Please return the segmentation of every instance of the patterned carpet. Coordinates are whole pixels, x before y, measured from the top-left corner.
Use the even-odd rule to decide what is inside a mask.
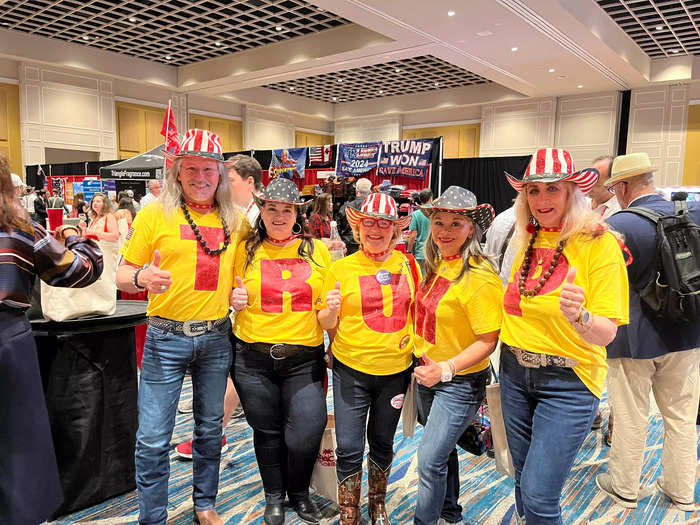
[[[596,474],[606,471],[608,448],[602,444],[603,431],[607,430],[607,404],[603,401],[604,428],[590,433],[578,455],[564,491],[562,503],[564,523],[597,525],[610,524],[656,525],[669,523],[678,524],[700,524],[700,511],[685,513],[674,509],[663,495],[656,493],[641,502],[636,510],[624,509],[601,495],[594,482]],[[255,460],[251,430],[243,419],[236,419],[227,426],[226,433],[230,448],[222,458],[220,486],[217,509],[227,524],[263,524],[264,503],[262,487]],[[494,461],[485,456],[477,457],[461,451],[461,502],[465,524],[471,525],[506,525],[514,523],[513,481],[495,472]],[[416,449],[421,436],[421,429],[417,426],[415,439],[403,437],[400,424],[395,439],[396,454],[390,479],[387,504],[393,525],[412,523],[417,488]],[[137,523],[138,509],[136,493],[133,491],[54,521],[51,525],[85,524],[115,525]],[[192,524],[191,478],[192,463],[177,460],[173,450],[171,457],[169,524],[179,525]],[[663,426],[659,414],[654,414],[650,419],[642,481],[646,484],[652,483],[659,475]],[[192,416],[178,414],[172,446],[191,437],[193,422]],[[325,524],[337,523],[334,504],[318,496],[313,496],[327,517]],[[287,513],[287,524],[303,523],[291,509]],[[191,398],[191,385],[187,379],[182,396]],[[700,500],[700,482],[695,489],[695,501]],[[366,505],[362,507],[367,520]]]

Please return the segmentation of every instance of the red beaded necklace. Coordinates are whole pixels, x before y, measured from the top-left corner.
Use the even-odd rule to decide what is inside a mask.
[[[534,288],[530,290],[525,289],[526,283],[531,263],[534,259],[534,245],[540,227],[536,225],[529,242],[521,269],[518,285],[519,294],[526,297],[532,297],[538,294],[557,266],[563,250],[566,241],[560,241],[550,262],[549,269],[544,272]],[[552,229],[546,230],[542,228],[543,231],[559,231],[556,229]]]
[[[363,248],[362,247],[362,251],[364,255],[368,258],[373,259],[380,259],[380,258],[385,256],[393,251],[393,248],[390,248],[382,252],[377,253],[373,253],[369,252]]]
[[[462,254],[461,253],[457,253],[457,254],[450,256],[442,256],[443,261],[450,261],[462,258]]]
[[[269,236],[266,237],[265,240],[270,243],[276,245],[283,245],[294,239],[300,237],[297,235],[293,235],[281,240],[275,239]]]
[[[216,207],[216,204],[207,204],[205,205],[197,204],[190,202],[186,202],[186,205],[191,208],[197,210],[210,210]]]

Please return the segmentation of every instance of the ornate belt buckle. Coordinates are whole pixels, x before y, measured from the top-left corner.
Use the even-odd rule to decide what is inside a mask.
[[[200,335],[206,332],[208,328],[208,322],[188,320],[183,323],[183,332],[185,336],[194,337]]]
[[[269,353],[272,358],[276,360],[281,360],[286,359],[286,357],[288,356],[284,355],[285,346],[287,345],[280,343],[276,343],[278,344],[273,344],[270,348]],[[278,355],[275,351],[279,351],[279,354],[281,354],[281,357],[278,357]]]

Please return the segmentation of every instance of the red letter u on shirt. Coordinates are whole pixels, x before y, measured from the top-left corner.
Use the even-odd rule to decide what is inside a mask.
[[[402,274],[391,274],[391,280],[388,284],[391,289],[392,304],[391,315],[387,317],[384,313],[384,301],[382,291],[382,286],[373,275],[365,276],[359,276],[359,280],[363,318],[368,327],[376,332],[383,333],[393,333],[403,328],[407,321],[407,314],[411,299],[411,292],[406,276]]]
[[[435,344],[436,340],[436,312],[439,302],[448,290],[450,286],[450,281],[438,275],[433,285],[426,294],[419,292],[416,298],[416,335],[423,337],[429,344]]]
[[[306,282],[311,276],[312,272],[310,264],[303,259],[276,259],[272,260],[266,259],[261,260],[261,308],[264,312],[279,313],[283,312],[283,294],[287,291],[291,296],[291,310],[296,312],[311,311],[313,295],[311,285]]]

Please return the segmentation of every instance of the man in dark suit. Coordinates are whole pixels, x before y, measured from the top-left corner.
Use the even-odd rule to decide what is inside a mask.
[[[642,303],[638,292],[656,275],[660,252],[654,223],[646,218],[623,211],[609,218],[606,222],[623,236],[632,258],[628,268],[630,295],[630,324],[618,328],[617,336],[607,348],[609,369],[608,382],[609,396],[615,410],[615,419],[609,463],[609,473],[599,474],[596,479],[599,488],[624,507],[633,508],[648,490],[640,493],[639,485],[647,430],[650,396],[652,389],[663,420],[665,430],[662,458],[663,474],[656,481],[657,488],[667,496],[679,510],[690,511],[695,509],[694,496],[697,467],[697,439],[695,422],[700,392],[700,323],[683,323],[655,318]],[[667,215],[674,213],[674,204],[656,193],[652,169],[647,153],[637,153],[617,157],[613,163],[612,176],[605,184],[616,196],[623,210],[632,206],[650,209]],[[700,203],[689,203],[690,216],[696,224],[700,224]]]

